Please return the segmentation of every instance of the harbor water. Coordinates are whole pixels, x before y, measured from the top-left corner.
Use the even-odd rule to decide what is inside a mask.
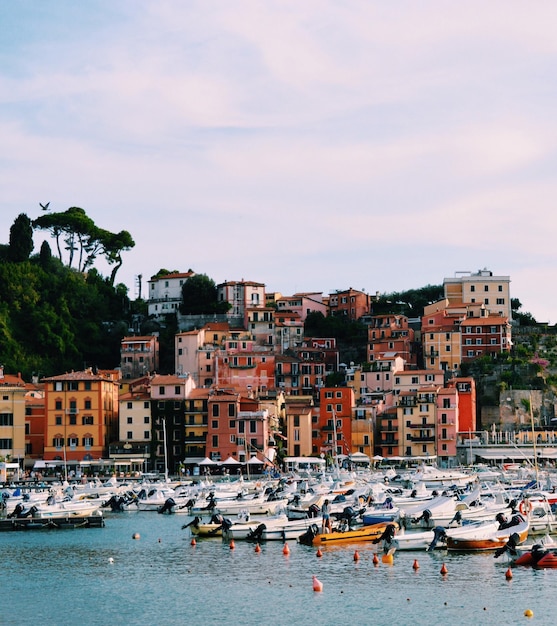
[[[315,547],[288,542],[288,552],[282,542],[267,542],[257,551],[253,543],[237,541],[233,544],[219,538],[197,539],[193,546],[189,529],[181,528],[191,517],[134,511],[106,514],[106,527],[97,529],[33,530],[0,533],[0,553],[2,557],[2,606],[0,622],[47,626],[92,625],[196,624],[200,626],[221,625],[366,625],[524,624],[554,624],[557,571],[514,567],[508,579],[509,562],[505,556],[495,559],[492,554],[397,552],[393,564],[374,563],[375,545],[364,543],[322,548],[321,557]],[[313,574],[324,584],[321,592],[313,591]],[[529,609],[534,617],[524,616]]]

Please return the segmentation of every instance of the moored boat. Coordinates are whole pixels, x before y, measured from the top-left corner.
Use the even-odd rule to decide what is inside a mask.
[[[473,533],[462,534],[457,532],[447,531],[447,535],[446,542],[448,550],[457,551],[497,551],[506,547],[509,543],[511,536],[513,536],[512,543],[514,547],[527,539],[529,528],[529,520],[517,512],[508,523],[502,514],[498,514],[498,526],[494,530],[492,523],[479,524]]]
[[[309,529],[304,533],[298,537],[298,542],[307,545],[332,545],[359,542],[379,540],[383,534],[388,524],[386,523],[379,523],[381,524],[368,525],[343,531],[337,530],[327,533],[320,532],[319,526],[315,524],[311,524]],[[394,524],[398,531],[398,524],[394,522],[389,522],[389,524]]]

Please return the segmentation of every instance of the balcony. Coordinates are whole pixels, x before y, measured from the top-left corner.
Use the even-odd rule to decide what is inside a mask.
[[[185,443],[190,443],[205,442],[207,437],[206,433],[203,435],[186,435],[184,439]]]
[[[150,444],[144,443],[131,444],[127,444],[118,443],[109,446],[109,455],[111,458],[116,455],[136,456],[147,457],[149,456],[149,450]]]
[[[413,442],[435,442],[435,436],[410,436],[409,440]]]
[[[435,429],[435,423],[422,423],[414,424],[410,423],[406,428],[411,429],[425,430],[426,429]]]

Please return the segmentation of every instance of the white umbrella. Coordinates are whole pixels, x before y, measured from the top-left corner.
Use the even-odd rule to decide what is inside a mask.
[[[197,464],[200,465],[204,465],[202,466],[212,465],[216,465],[216,462],[215,462],[211,459],[209,457],[205,457],[205,458]]]
[[[222,465],[241,465],[241,463],[237,460],[230,456],[225,461],[220,464]]]
[[[263,465],[264,463],[264,461],[259,460],[256,456],[252,456],[247,462],[248,465]]]

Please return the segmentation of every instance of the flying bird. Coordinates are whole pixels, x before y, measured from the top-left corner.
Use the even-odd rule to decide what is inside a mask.
[[[42,210],[44,211],[48,210],[50,202],[49,202],[44,205],[41,203],[39,203]]]

